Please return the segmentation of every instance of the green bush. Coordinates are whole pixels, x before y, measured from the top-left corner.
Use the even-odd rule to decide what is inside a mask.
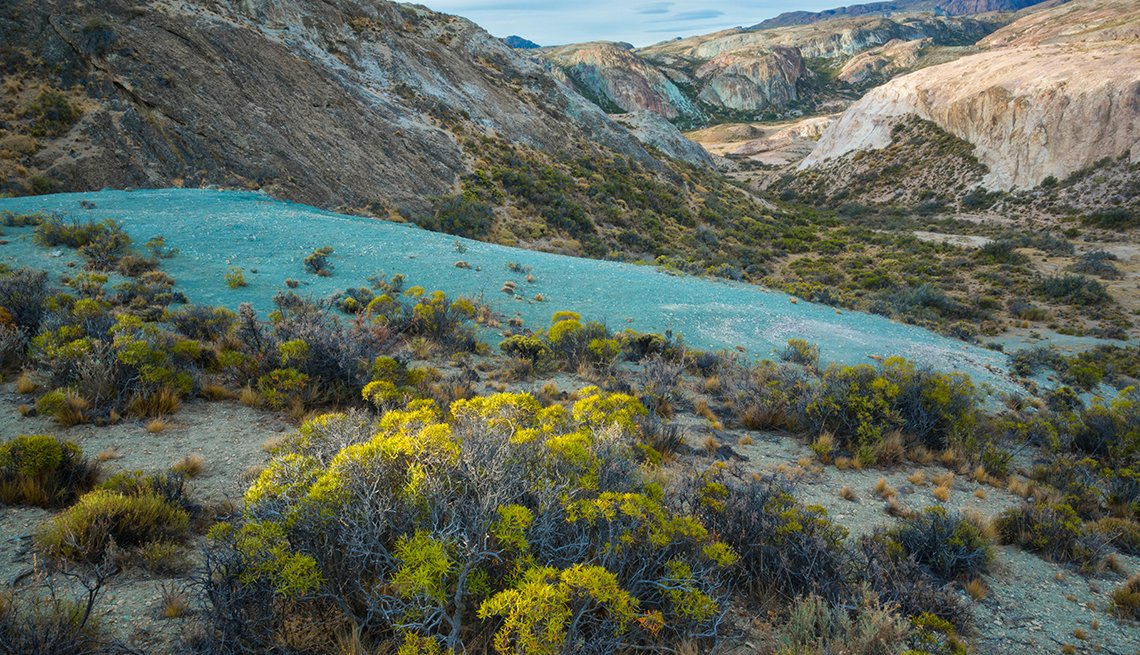
[[[77,221],[66,223],[58,217],[50,216],[35,228],[35,238],[37,243],[48,247],[62,245],[78,249],[79,253],[87,260],[87,267],[93,270],[102,271],[115,270],[121,260],[131,252],[131,238],[114,219],[85,223]]]
[[[1044,279],[1035,286],[1034,291],[1043,297],[1068,304],[1080,306],[1089,306],[1110,303],[1112,299],[1103,285],[1098,281],[1079,275],[1063,275],[1065,276],[1049,277]]]
[[[1039,554],[1052,561],[1078,564],[1083,568],[1089,569],[1098,567],[1106,554],[1107,543],[1100,536],[1086,534],[1082,529],[1082,522],[1072,507],[1065,505],[1034,504],[1008,509],[995,520],[995,527],[1003,543],[1017,545],[1025,549]]]
[[[155,541],[177,540],[185,536],[190,516],[182,508],[173,506],[157,495],[150,494],[128,495],[103,489],[84,494],[77,503],[43,525],[34,535],[34,542],[38,550],[48,556],[94,563],[101,561],[112,540],[118,547],[128,549],[141,547]]]
[[[50,436],[38,435],[28,436],[22,435],[0,444],[0,502],[11,504],[25,504],[41,506],[56,506],[68,503],[77,495],[91,488],[95,481],[97,467],[86,459],[78,446],[71,442],[66,442]]]
[[[304,260],[304,265],[307,272],[324,277],[332,276],[332,266],[328,260],[335,250],[330,246],[325,246],[313,250]]]
[[[586,388],[571,409],[543,406],[527,394],[501,394],[453,402],[446,417],[433,402],[420,400],[381,416],[333,415],[311,420],[276,456],[245,496],[246,510],[241,521],[211,529],[207,581],[213,639],[257,650],[275,642],[283,611],[293,620],[352,621],[369,642],[430,643],[459,650],[489,639],[499,653],[556,653],[588,643],[597,652],[614,652],[708,635],[724,611],[720,571],[736,562],[736,555],[663,489],[645,479],[632,459],[637,422],[646,412],[633,397]]]
[[[31,130],[32,136],[41,137],[57,137],[67,132],[82,115],[82,111],[70,102],[65,94],[51,90],[45,90],[40,93],[29,107],[28,112],[33,122]]]

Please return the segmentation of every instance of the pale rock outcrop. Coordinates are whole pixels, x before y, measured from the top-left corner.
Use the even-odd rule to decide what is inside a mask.
[[[982,184],[995,190],[1034,187],[1047,177],[1063,178],[1106,157],[1126,156],[1140,162],[1140,5],[1130,0],[1077,0],[1029,13],[981,42],[990,50],[899,77],[871,91],[851,106],[821,139],[818,147],[800,164],[800,169],[823,165],[854,151],[878,149],[890,144],[892,127],[903,117],[914,114],[973,144],[977,158],[990,169]]]
[[[668,156],[698,166],[715,166],[719,163],[699,144],[686,138],[676,127],[659,114],[647,110],[613,116],[615,120],[624,126],[643,143],[653,147]]]
[[[1103,158],[1126,154],[1134,161],[1140,160],[1140,50],[1135,43],[1108,42],[1066,45],[1048,45],[991,50],[899,77],[873,90],[849,108],[825,134],[816,149],[800,164],[801,169],[819,165],[855,151],[881,148],[890,143],[892,126],[909,113],[919,116],[974,145],[976,157],[990,169],[982,184],[994,190],[1033,187],[1049,176],[1062,178]]]
[[[770,50],[753,53],[728,53],[717,56],[696,70],[696,76],[701,80],[702,88],[698,96],[701,101],[728,109],[740,111],[754,111],[764,109],[772,105],[785,106],[798,98],[797,83],[810,74],[804,64],[798,48],[776,47]]]
[[[933,41],[929,38],[907,41],[895,39],[880,47],[858,54],[847,62],[837,75],[837,79],[853,85],[859,85],[888,75],[899,70],[909,68],[917,64],[923,51],[931,46]]]
[[[569,81],[585,95],[603,104],[611,103],[623,111],[632,112],[644,110],[658,114],[670,120],[685,119],[692,121],[702,118],[702,113],[693,101],[686,97],[664,73],[641,59],[630,49],[620,44],[605,42],[594,42],[544,50],[539,54],[553,63]]]

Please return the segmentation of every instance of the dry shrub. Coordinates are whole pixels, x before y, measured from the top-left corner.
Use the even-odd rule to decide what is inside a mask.
[[[184,616],[189,609],[189,596],[185,590],[177,588],[173,583],[167,584],[163,583],[160,588],[162,593],[160,609],[160,614],[163,618],[170,619],[180,618]]]
[[[978,578],[975,578],[968,581],[964,585],[964,589],[971,598],[979,602],[985,599],[988,595],[988,589],[982,579]]]
[[[917,445],[910,449],[908,456],[911,461],[923,465],[929,465],[934,459],[934,455],[925,446]]]
[[[182,474],[189,478],[193,478],[201,475],[204,469],[204,460],[202,456],[198,454],[191,454],[184,457],[171,466],[171,470]]]
[[[217,401],[232,400],[238,397],[238,394],[223,386],[216,384],[205,384],[201,391],[201,395],[206,399],[212,401]]]
[[[161,433],[168,429],[171,425],[171,423],[161,418],[155,418],[148,422],[146,426],[147,432],[153,434]]]
[[[260,407],[264,402],[264,400],[260,393],[249,386],[245,386],[240,392],[239,399],[242,404],[251,407]]]
[[[903,437],[900,431],[891,431],[875,448],[875,460],[877,464],[884,466],[894,466],[902,463],[906,456],[906,449]]]
[[[40,389],[40,385],[33,381],[27,372],[22,372],[15,383],[15,388],[17,393],[26,395],[34,393]]]
[[[176,413],[181,408],[181,401],[177,393],[173,388],[165,386],[153,391],[138,393],[133,396],[128,403],[127,411],[128,415],[140,418],[158,418]]]

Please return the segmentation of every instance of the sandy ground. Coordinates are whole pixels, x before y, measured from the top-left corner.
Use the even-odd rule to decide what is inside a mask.
[[[162,471],[187,455],[200,454],[205,464],[202,474],[189,481],[186,489],[193,502],[206,505],[240,497],[248,484],[247,476],[268,459],[260,445],[267,439],[293,429],[281,418],[231,402],[209,403],[198,401],[188,403],[170,419],[172,426],[158,435],[147,433],[144,422],[130,420],[106,427],[87,425],[63,429],[47,419],[21,416],[17,408],[29,399],[14,392],[12,382],[0,385],[0,441],[22,434],[51,434],[78,443],[91,458],[108,449],[114,449],[121,457],[101,464],[105,475],[124,470]],[[188,618],[170,620],[159,618],[163,585],[186,588],[188,577],[175,575],[163,579],[141,569],[129,567],[112,578],[100,599],[101,624],[114,636],[147,652],[161,653],[179,635]],[[53,514],[47,510],[21,507],[0,507],[0,580],[6,587],[32,569],[31,537],[37,526]],[[186,554],[191,567],[197,562],[201,542],[199,537],[187,545]]]
[[[991,592],[985,600],[973,604],[976,617],[975,652],[1001,655],[1059,652],[1062,645],[1072,643],[1082,653],[1134,654],[1140,652],[1140,626],[1117,620],[1106,612],[1111,591],[1126,579],[1119,573],[1086,578],[1071,568],[1051,563],[1016,548],[999,547],[992,571],[984,579]],[[200,453],[207,463],[203,474],[190,482],[190,492],[198,503],[239,498],[247,483],[249,473],[266,460],[261,443],[294,429],[283,419],[233,403],[188,403],[173,419],[174,427],[160,434],[148,434],[141,422],[127,422],[107,427],[80,426],[64,430],[40,418],[21,418],[17,407],[27,400],[13,391],[11,383],[0,385],[0,437],[9,438],[18,434],[47,433],[77,441],[90,455],[115,447],[123,458],[105,462],[106,472],[127,469],[160,470],[189,453]],[[1022,500],[1005,490],[978,483],[967,475],[955,474],[947,503],[934,499],[931,478],[948,472],[941,465],[908,465],[892,469],[844,470],[816,465],[811,449],[791,435],[740,430],[712,431],[704,418],[681,412],[676,417],[691,447],[699,451],[711,434],[742,457],[740,461],[746,472],[791,474],[797,481],[796,494],[804,503],[820,505],[854,537],[898,522],[885,511],[886,503],[873,490],[880,477],[886,479],[906,508],[917,510],[938,504],[952,510],[975,512],[991,518]],[[149,652],[162,653],[191,625],[192,618],[160,619],[162,586],[186,587],[187,576],[159,578],[140,569],[128,569],[113,578],[101,600],[102,622],[114,635]],[[0,508],[0,581],[7,585],[31,568],[30,534],[52,513],[38,508]],[[572,392],[586,384],[570,375],[551,379],[562,392]],[[539,391],[547,379],[509,384],[510,390]],[[1140,558],[1121,557],[1126,571],[1140,571]],[[845,485],[855,492],[857,500],[845,500],[837,493]],[[705,467],[709,462],[699,455],[682,463]],[[920,469],[927,480],[917,484],[907,478]],[[1073,637],[1078,628],[1088,633],[1085,641]],[[194,550],[200,542],[191,545],[190,559],[197,559]],[[1025,458],[1017,464],[1028,467],[1032,462]]]

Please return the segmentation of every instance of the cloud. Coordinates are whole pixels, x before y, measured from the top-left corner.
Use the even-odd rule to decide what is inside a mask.
[[[571,2],[556,0],[415,0],[435,10],[467,17],[496,36],[519,35],[543,45],[557,45],[598,40],[624,41],[643,46],[659,42],[663,33],[675,36],[691,36],[736,26],[752,25],[787,10],[818,10],[845,4],[840,0],[685,0],[578,0]]]
[[[676,3],[670,2],[659,2],[642,6],[635,9],[636,13],[644,15],[667,14],[671,11],[671,7]]]
[[[655,23],[670,22],[686,22],[706,20],[717,18],[725,15],[722,10],[708,9],[707,10],[689,11],[673,14],[667,18],[650,21]]]

